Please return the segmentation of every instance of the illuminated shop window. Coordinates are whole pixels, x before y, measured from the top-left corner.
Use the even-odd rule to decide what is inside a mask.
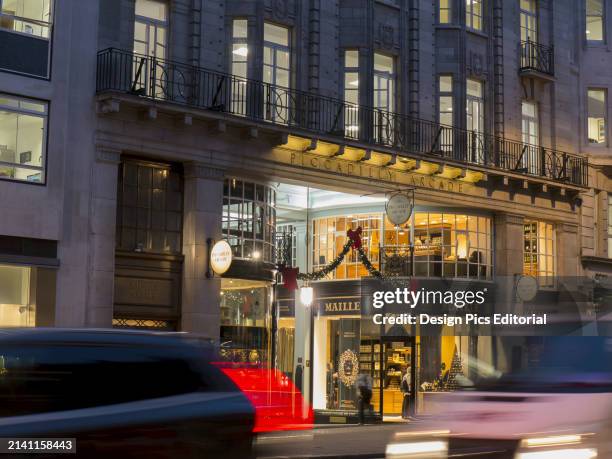
[[[32,268],[27,267],[4,265],[0,265],[0,327],[31,327],[35,325],[35,314],[36,310],[35,305],[30,303],[31,277]]]
[[[239,362],[260,363],[269,361],[271,315],[270,310],[272,302],[272,288],[269,282],[222,278],[221,285],[220,323],[221,327],[221,354],[224,359]]]
[[[365,252],[376,268],[378,267],[378,255],[382,224],[382,214],[360,214],[346,216],[315,219],[312,224],[313,228],[313,270],[317,270],[332,262],[341,252],[348,240],[347,233],[349,229],[356,230],[358,226],[362,228],[362,245]],[[329,277],[339,279],[352,279],[369,276],[368,271],[358,259],[356,251],[351,251],[345,258],[343,262]]]
[[[529,220],[525,220],[524,225],[524,267],[523,274],[538,277],[541,286],[554,286],[555,264],[555,234],[553,224],[540,221]]]
[[[234,257],[270,263],[275,263],[275,256],[276,192],[274,188],[265,185],[233,179],[225,179],[224,188],[222,226],[223,236],[232,247]]]
[[[486,279],[491,279],[493,274],[492,234],[491,221],[488,217],[448,213],[416,212],[408,223],[400,227],[393,226],[382,214],[372,214],[322,218],[313,220],[313,270],[319,269],[332,262],[341,251],[347,240],[346,230],[362,227],[362,241],[364,250],[375,268],[379,268],[380,251],[383,250],[385,260],[393,260],[392,264],[386,264],[384,268],[386,272],[396,275],[413,275],[423,277],[440,277]],[[359,261],[354,253],[350,252],[345,259],[329,277],[335,279],[352,279],[369,276],[369,272]]]
[[[48,107],[46,103],[0,94],[0,178],[26,181],[39,183],[45,181],[45,165],[47,126],[47,113]]]
[[[41,38],[50,39],[50,32],[52,8],[52,0],[0,0],[0,29],[3,29],[35,36]]]

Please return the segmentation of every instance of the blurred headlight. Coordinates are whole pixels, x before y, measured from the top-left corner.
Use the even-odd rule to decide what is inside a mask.
[[[532,438],[528,438],[521,441],[521,446],[529,448],[533,447],[554,446],[564,445],[575,444],[581,443],[582,437],[579,435],[557,435],[559,436],[538,437]]]
[[[387,444],[386,453],[386,459],[401,459],[408,458],[412,459],[423,458],[445,458],[448,450],[448,442],[441,440],[434,440],[430,441],[422,441],[395,443]]]
[[[568,448],[566,449],[561,449],[542,451],[531,451],[516,454],[516,459],[590,459],[597,458],[597,450],[593,448]]]

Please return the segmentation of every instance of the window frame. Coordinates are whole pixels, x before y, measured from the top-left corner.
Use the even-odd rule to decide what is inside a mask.
[[[438,24],[445,25],[453,24],[453,0],[438,0],[438,15],[437,13]],[[442,20],[443,12],[445,12],[447,16],[447,20]],[[446,2],[446,6],[444,8],[442,5],[442,1]]]
[[[266,48],[270,48],[272,61],[270,64],[266,64],[262,58],[263,69],[265,75],[265,67],[271,67],[271,81],[267,83],[278,88],[287,89],[291,89],[292,69],[292,55],[291,48],[292,50],[291,30],[289,27],[270,22],[265,22],[268,24],[277,27],[285,29],[287,33],[287,45],[284,45],[266,40],[264,35],[263,43],[264,53]],[[277,83],[277,69],[288,71],[288,86],[282,86]],[[288,68],[279,67],[277,63],[278,58],[277,54],[280,50],[288,53]]]
[[[608,199],[607,206],[607,234],[608,258],[612,259],[612,193],[608,193],[607,198]]]
[[[175,256],[182,254],[184,221],[184,198],[185,192],[184,177],[178,164],[159,163],[132,157],[128,157],[123,159],[120,165],[117,187],[117,209],[115,246],[118,251]],[[168,250],[154,248],[154,233],[162,233],[165,239],[168,234],[176,235],[176,251],[169,246]],[[154,206],[154,190],[163,190],[164,198],[164,205],[161,209]],[[164,188],[156,187],[154,175],[158,171],[164,171],[168,177],[164,183]],[[126,183],[126,166],[135,168],[136,174],[136,184]],[[178,209],[168,209],[168,200],[171,193],[179,193]],[[178,230],[171,230],[167,229],[169,213],[175,214],[178,219]],[[141,169],[150,170],[151,176],[149,186],[141,185]],[[128,245],[124,236],[124,230],[130,230],[134,232],[134,247]],[[164,230],[154,227],[154,213],[162,214]],[[126,191],[130,188],[134,189],[136,199],[133,203],[127,202]],[[135,213],[133,225],[125,221],[124,212],[131,211]],[[178,189],[173,190],[169,175],[175,176],[178,181]],[[140,248],[138,232],[144,232],[146,241]],[[142,214],[146,215],[147,222],[141,225],[140,218]],[[141,204],[140,194],[147,196],[145,205]]]
[[[139,23],[144,24],[146,28],[146,38],[145,47],[148,49],[150,45],[150,32],[152,27],[155,32],[155,45],[154,53],[143,53],[145,56],[157,59],[169,60],[169,51],[170,16],[170,6],[168,2],[163,0],[152,0],[158,3],[162,3],[166,5],[167,17],[165,21],[146,16],[135,14],[134,21],[134,27],[133,48],[135,53],[135,45],[137,42],[142,43],[142,41],[136,39],[135,32],[136,24]],[[165,37],[163,46],[164,52],[164,56],[160,58],[157,54],[157,41],[158,31],[161,27],[165,30]]]
[[[234,258],[271,264],[275,263],[276,251],[276,189],[269,185],[236,177],[226,177],[224,181],[221,227],[222,236],[230,244]],[[246,190],[247,186],[253,190],[253,197],[248,196]],[[254,251],[260,251],[260,258],[253,257]],[[257,232],[257,224],[261,222],[261,233]],[[256,209],[260,209],[264,212],[258,215]],[[262,196],[257,196],[260,191]]]
[[[538,174],[539,148],[541,143],[540,134],[541,130],[540,128],[539,105],[536,101],[524,99],[521,102],[521,139],[523,144],[526,148],[522,157],[522,167],[528,172],[532,174]],[[534,115],[526,115],[523,108],[525,104],[533,105]],[[535,136],[529,128],[526,132],[525,130],[525,122],[529,127],[533,123],[535,126]],[[533,138],[535,138],[535,142],[529,141]]]
[[[604,148],[608,146],[609,140],[608,125],[609,125],[608,116],[609,118],[608,103],[608,93],[607,88],[601,87],[587,87],[586,100],[586,142],[589,147]],[[590,118],[597,118],[596,116],[591,117],[589,109],[589,93],[592,91],[601,91],[604,96],[604,108],[603,119],[604,123],[603,130],[605,137],[603,142],[591,142],[589,135],[589,122]]]
[[[520,30],[521,42],[539,43],[539,5],[537,0],[526,0],[532,3],[534,7],[534,11],[526,10],[521,7],[521,0],[519,0],[520,18],[520,24],[519,22]],[[534,28],[533,30],[528,27],[523,26],[523,17],[529,19],[533,19],[534,23]],[[533,32],[535,35],[535,39],[530,39],[529,32]],[[526,37],[523,39],[523,31],[527,31]],[[526,25],[528,22],[526,20]]]
[[[0,163],[0,167],[20,167],[23,169],[29,169],[41,173],[42,178],[39,182],[12,178],[0,177],[0,183],[3,181],[42,186],[47,186],[48,145],[49,129],[49,122],[51,105],[50,101],[39,99],[8,93],[0,92],[0,97],[3,97],[14,100],[39,104],[45,107],[44,113],[25,109],[10,107],[0,104],[0,111],[23,114],[31,116],[37,116],[43,118],[43,136],[41,140],[41,149],[45,150],[41,152],[41,166],[24,166],[20,164],[4,162]]]
[[[540,288],[554,288],[556,285],[556,278],[558,270],[557,263],[557,242],[556,225],[549,221],[525,218],[523,222],[523,275],[533,276],[537,279]],[[553,259],[547,261],[552,261],[552,271],[541,269],[541,258]],[[530,248],[533,248],[532,243],[536,242],[536,250],[526,251],[526,241],[530,241]],[[526,232],[527,225],[537,225],[535,234],[530,228],[529,233]],[[545,228],[545,234],[541,236],[540,232],[542,224]],[[546,248],[550,240],[551,252],[549,254]],[[552,237],[548,238],[546,233],[550,228]],[[544,249],[540,244],[544,240]],[[534,258],[536,268],[534,273]],[[529,263],[525,262],[529,256]],[[527,238],[528,233],[530,237]]]
[[[360,61],[359,50],[355,48],[342,49],[342,52],[342,92],[342,96],[344,104],[344,126],[345,136],[355,138],[359,138],[359,131],[360,127],[359,118],[360,87],[359,85],[360,81],[359,62]],[[358,84],[356,88],[347,88],[346,82],[348,74],[356,74]],[[357,53],[357,67],[347,65],[347,53],[352,52]],[[347,100],[347,92],[356,94],[356,102],[351,102]],[[357,124],[348,125],[348,121],[349,117],[352,121],[357,120]],[[352,128],[356,126],[356,130]]]
[[[597,0],[601,2],[601,14],[589,14],[589,0],[585,0],[585,38],[588,44],[594,44],[594,45],[606,43],[607,39],[606,26],[606,17],[607,13],[605,0]],[[589,18],[597,18],[601,21],[602,35],[602,39],[590,39],[589,37],[588,30]]]
[[[2,5],[7,0],[0,0],[0,18],[4,17],[15,18],[23,22],[30,22],[38,25],[41,27],[46,27],[48,32],[46,37],[31,34],[24,32],[6,28],[4,27],[0,27],[1,30],[29,37],[45,40],[51,44],[53,32],[53,20],[56,0],[49,0],[49,21],[45,22],[45,21],[28,18],[9,14],[2,12]]]
[[[474,2],[479,0],[466,0],[465,7],[466,12],[465,23],[467,29],[481,33],[484,32],[484,18],[485,4],[485,0],[480,0],[480,15],[474,13]],[[474,18],[479,18],[480,22],[479,27],[474,27]]]
[[[231,110],[232,114],[240,116],[246,116],[247,106],[247,83],[249,71],[248,19],[241,17],[233,17],[230,22],[230,27],[229,66],[229,74],[232,75],[231,86]],[[246,37],[238,37],[234,35],[235,24],[239,21],[245,22],[246,28]],[[237,45],[243,45],[247,50],[246,56],[241,56],[234,53],[234,47]],[[234,65],[244,64],[245,68],[244,76],[235,73]],[[237,59],[238,55],[241,59]]]
[[[290,92],[293,85],[292,64],[293,57],[292,48],[292,29],[287,26],[267,21],[264,24],[262,47],[263,54],[261,64],[263,84],[268,86],[272,93],[270,96],[272,100],[270,104],[264,99],[263,107],[264,117],[279,124],[288,124],[292,115],[292,110]],[[287,36],[287,45],[280,44],[272,41],[266,40],[265,33],[265,28],[266,24],[275,27],[285,29]],[[288,56],[287,62],[288,68],[281,67],[277,64],[279,52],[286,52]],[[278,70],[287,71],[287,86],[279,85],[277,76]],[[265,55],[268,48],[270,51],[271,60],[270,64],[265,64]],[[266,81],[266,68],[270,68],[270,81]],[[282,101],[281,106],[277,102]]]
[[[469,131],[473,131],[480,134],[485,134],[486,130],[485,101],[485,86],[484,81],[478,79],[468,78],[466,80],[466,129]],[[473,108],[474,104],[477,104],[479,108],[479,114],[477,118],[480,129],[479,130],[471,129],[467,120],[470,115],[469,109],[472,107],[471,113],[471,117],[474,121],[474,112]],[[467,89],[469,81],[476,82],[480,88],[480,96],[470,95]],[[472,126],[475,123],[471,122]]]

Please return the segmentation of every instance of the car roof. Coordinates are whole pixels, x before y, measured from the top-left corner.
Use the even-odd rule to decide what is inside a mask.
[[[92,344],[96,343],[103,344],[140,344],[166,346],[176,346],[192,344],[214,348],[212,341],[204,337],[183,332],[163,332],[143,330],[130,330],[112,329],[76,328],[5,328],[0,330],[0,343],[17,342],[23,343],[28,342],[50,342],[66,344]]]

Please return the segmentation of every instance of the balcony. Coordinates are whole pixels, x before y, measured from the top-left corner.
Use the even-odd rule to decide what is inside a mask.
[[[163,60],[114,49],[99,51],[97,61],[97,92],[130,94],[145,99],[176,104],[194,109],[232,115],[238,122],[242,119],[284,128],[291,134],[303,134],[332,138],[339,142],[364,144],[370,148],[387,148],[397,155],[457,163],[504,171],[577,186],[587,186],[587,159],[580,156],[462,129],[370,107],[346,103],[341,100],[272,85],[259,81],[244,79],[227,74],[171,61]]]
[[[547,46],[527,40],[520,43],[520,70],[521,74],[538,74],[547,78],[554,76],[554,48],[551,46]]]

